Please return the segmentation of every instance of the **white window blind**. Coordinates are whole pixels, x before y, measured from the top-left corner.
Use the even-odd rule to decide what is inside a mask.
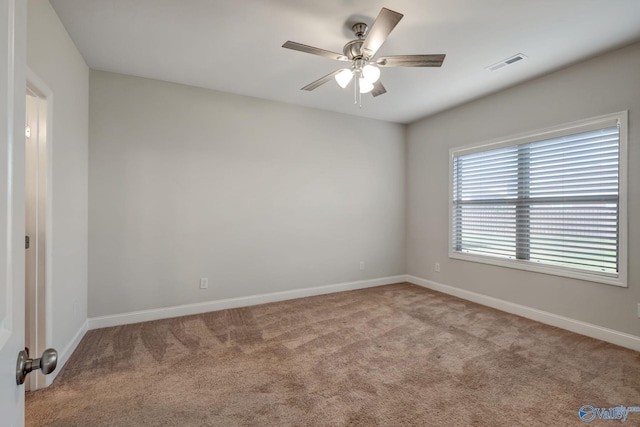
[[[618,277],[620,265],[619,251],[620,129],[618,124],[606,126],[540,140],[488,149],[462,154],[452,154],[452,206],[451,249],[453,253],[479,256],[588,272]]]

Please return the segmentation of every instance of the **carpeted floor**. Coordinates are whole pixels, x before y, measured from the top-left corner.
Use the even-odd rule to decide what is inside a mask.
[[[640,353],[558,329],[405,283],[191,316],[89,331],[51,387],[26,395],[26,426],[316,426],[586,426],[577,414],[581,406],[588,404],[595,407],[640,406]],[[629,413],[625,425],[640,425],[640,413]],[[597,419],[588,425],[617,425],[618,421]]]

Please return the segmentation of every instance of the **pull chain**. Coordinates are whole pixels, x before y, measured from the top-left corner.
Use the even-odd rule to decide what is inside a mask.
[[[355,81],[354,86],[354,104],[360,105],[359,106],[360,110],[362,107],[362,94],[360,90],[360,81],[361,73],[360,71],[356,71],[355,73],[354,71],[354,77],[353,77]]]

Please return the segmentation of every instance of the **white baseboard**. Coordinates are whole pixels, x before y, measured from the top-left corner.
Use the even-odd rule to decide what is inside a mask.
[[[427,288],[507,312],[587,336],[611,343],[634,350],[640,351],[640,337],[569,318],[518,304],[481,294],[409,275],[406,275],[406,281]]]
[[[47,378],[47,386],[51,383],[80,341],[87,330],[203,313],[212,311],[249,306],[298,298],[372,287],[402,282],[407,282],[530,319],[634,350],[640,352],[640,337],[518,304],[474,292],[409,275],[398,275],[389,277],[307,288],[210,301],[199,303],[175,306],[90,318],[78,332],[72,341],[59,356],[59,368]]]
[[[406,281],[406,275],[398,275],[389,277],[351,282],[277,292],[203,302],[199,303],[175,306],[96,317],[88,319],[88,330],[149,321],[196,314],[233,308],[243,307],[298,298],[372,287],[402,282]]]
[[[45,377],[45,387],[50,386],[69,359],[88,330],[89,321],[87,319],[83,324],[72,339],[62,351],[58,353],[58,360],[56,369],[50,374]]]

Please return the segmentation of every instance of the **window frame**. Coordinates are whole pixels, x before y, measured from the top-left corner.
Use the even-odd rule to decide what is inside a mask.
[[[627,279],[628,269],[628,227],[627,204],[628,182],[627,156],[628,138],[628,110],[604,115],[510,136],[449,149],[449,159],[448,224],[448,244],[449,258],[481,263],[594,282],[623,287],[628,287]],[[454,224],[453,217],[454,210],[453,189],[454,158],[458,156],[534,142],[609,127],[616,124],[619,126],[619,150],[618,209],[618,274],[593,272],[576,268],[557,266],[535,263],[527,260],[498,258],[486,255],[464,253],[455,251],[455,245],[453,233]]]

